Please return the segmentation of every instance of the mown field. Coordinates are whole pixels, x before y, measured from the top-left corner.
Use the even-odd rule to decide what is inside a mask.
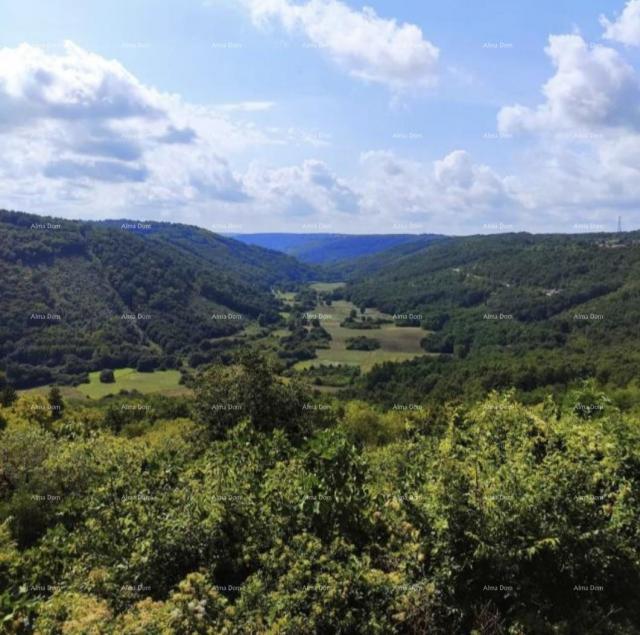
[[[93,372],[89,374],[89,383],[79,385],[75,387],[61,387],[61,392],[65,398],[82,398],[99,399],[110,394],[116,394],[123,390],[131,391],[135,390],[143,394],[160,393],[170,396],[176,396],[185,393],[189,390],[180,384],[180,373],[176,370],[169,370],[150,372],[139,372],[132,368],[123,368],[114,370],[115,383],[100,383],[99,378],[99,372]],[[51,386],[45,386],[22,391],[27,394],[46,394]]]
[[[367,372],[377,363],[388,361],[400,362],[426,354],[420,345],[420,341],[427,333],[419,327],[399,327],[392,324],[386,324],[377,329],[363,331],[339,326],[355,307],[350,301],[341,300],[332,302],[331,307],[319,302],[313,312],[325,316],[319,322],[332,336],[330,349],[317,349],[317,359],[307,360],[297,363],[294,368],[301,370],[315,365],[340,364],[358,365],[363,372]],[[346,350],[346,339],[364,335],[380,341],[380,348],[372,351]],[[314,283],[311,287],[318,291],[330,291],[343,285],[343,283]],[[391,315],[385,314],[375,309],[366,309],[365,316],[392,319]]]

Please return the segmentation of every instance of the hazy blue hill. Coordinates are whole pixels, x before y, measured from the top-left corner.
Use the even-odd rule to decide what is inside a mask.
[[[139,224],[133,220],[102,223],[81,222],[0,210],[0,308],[3,318],[0,328],[0,367],[17,386],[22,387],[54,381],[67,382],[81,378],[87,371],[104,368],[142,365],[148,367],[175,366],[179,360],[204,350],[212,339],[238,332],[244,320],[276,320],[279,306],[271,291],[272,285],[286,285],[313,277],[313,269],[283,254],[251,246],[192,227],[161,223]],[[212,319],[212,314],[241,314],[242,319]]]
[[[246,243],[282,252],[294,256],[304,262],[314,264],[328,264],[351,260],[378,253],[403,245],[424,245],[443,237],[436,235],[426,234],[420,235],[406,234],[358,235],[320,233],[313,234],[264,233],[262,234],[235,234],[233,238]]]
[[[420,239],[400,244],[380,252],[370,254],[356,258],[328,263],[323,266],[323,273],[335,279],[357,281],[374,276],[390,268],[397,268],[404,259],[410,259],[418,252],[422,258],[429,250],[437,245],[441,247],[447,243],[457,239],[443,236],[439,236],[432,239],[420,240]]]

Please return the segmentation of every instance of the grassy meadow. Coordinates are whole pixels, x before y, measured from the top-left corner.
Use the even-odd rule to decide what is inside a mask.
[[[150,372],[139,372],[132,368],[121,368],[114,371],[115,383],[100,383],[98,371],[89,373],[89,383],[81,384],[75,387],[61,387],[62,397],[80,399],[84,398],[93,399],[99,399],[110,394],[116,394],[123,390],[131,391],[135,390],[143,394],[160,393],[170,396],[176,396],[189,391],[180,384],[180,372],[176,370],[169,370]],[[22,391],[27,394],[46,394],[50,387],[45,386]]]
[[[358,365],[363,372],[367,372],[377,363],[388,361],[404,361],[425,354],[419,343],[427,332],[419,327],[399,327],[394,324],[383,324],[380,329],[358,330],[339,326],[355,307],[353,303],[343,300],[333,301],[330,307],[321,302],[316,306],[313,312],[329,317],[320,320],[322,326],[330,333],[332,338],[330,349],[317,349],[317,359],[301,361],[294,366],[299,370],[317,365],[343,364]],[[372,351],[356,350],[346,350],[346,340],[362,334],[380,341],[380,348]],[[343,285],[343,283],[316,283],[310,286],[317,291],[330,291]],[[367,309],[364,314],[369,317],[392,319],[391,315],[385,314],[375,309]]]

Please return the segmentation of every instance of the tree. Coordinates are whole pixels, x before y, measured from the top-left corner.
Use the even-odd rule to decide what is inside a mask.
[[[49,391],[47,399],[51,410],[51,419],[58,419],[61,417],[64,410],[64,402],[60,391],[58,387],[53,386]]]
[[[0,404],[4,407],[9,407],[16,401],[17,397],[17,393],[14,387],[8,384],[1,388],[0,389]]]
[[[109,369],[105,369],[100,372],[99,379],[101,383],[115,383],[115,378],[113,370]]]
[[[158,366],[159,362],[157,358],[153,356],[149,355],[144,355],[139,358],[136,369],[139,372],[153,372]]]
[[[14,387],[9,384],[6,379],[6,375],[2,372],[0,372],[0,405],[4,407],[10,407],[14,403],[17,398],[17,394]]]
[[[222,437],[227,429],[235,425],[241,420],[247,418],[257,430],[266,432],[281,428],[294,437],[302,437],[315,427],[325,425],[329,415],[326,411],[313,409],[313,396],[305,386],[293,381],[285,385],[278,377],[270,362],[260,354],[248,350],[239,355],[237,364],[228,367],[214,366],[201,376],[196,385],[195,408],[199,422],[207,424],[216,439]]]

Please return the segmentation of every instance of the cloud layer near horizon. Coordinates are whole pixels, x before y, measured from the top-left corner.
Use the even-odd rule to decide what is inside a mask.
[[[308,131],[260,125],[259,113],[278,111],[279,104],[267,99],[215,105],[195,104],[146,84],[120,64],[68,42],[57,55],[29,45],[0,49],[0,206],[84,218],[122,217],[159,218],[239,231],[302,231],[316,227],[328,231],[413,231],[459,233],[490,231],[498,222],[515,230],[571,231],[576,221],[607,222],[621,210],[634,210],[640,202],[640,78],[621,50],[602,44],[593,45],[575,33],[550,36],[545,50],[553,71],[542,87],[542,103],[505,105],[496,112],[498,133],[513,140],[509,175],[476,160],[466,148],[452,147],[445,155],[429,160],[408,159],[387,148],[361,148],[352,158],[353,169],[345,176],[317,157],[316,148],[329,144]],[[425,85],[433,82],[438,53],[416,27],[384,19],[368,11],[356,11],[335,0],[317,0],[295,5],[285,0],[243,0],[255,22],[276,21],[286,29],[300,32],[355,77],[384,84],[394,91],[424,80]],[[255,151],[292,145],[303,148],[301,161],[266,162],[255,159]],[[604,38],[630,44],[629,37],[617,37],[614,26],[626,23],[624,33],[633,32],[635,0],[631,0],[616,22],[606,21]],[[336,20],[358,36],[350,40],[331,29]],[[366,41],[385,44],[385,52],[363,46]]]
[[[296,229],[316,223],[337,228],[352,224],[355,216],[364,232],[369,222],[383,228],[401,217],[435,223],[435,215],[476,206],[486,209],[489,203],[504,200],[506,195],[498,177],[484,166],[475,166],[466,152],[456,151],[431,165],[406,162],[380,150],[362,153],[360,176],[349,181],[336,175],[325,163],[311,157],[298,165],[267,166],[250,163],[242,172],[231,168],[233,157],[250,147],[290,142],[290,131],[268,131],[233,118],[235,111],[252,112],[245,104],[206,107],[184,102],[180,97],[159,91],[142,83],[115,60],[108,60],[67,41],[62,54],[54,55],[25,44],[13,49],[0,49],[0,109],[4,115],[1,131],[5,149],[0,162],[0,191],[5,201],[23,209],[96,217],[130,215],[154,216],[209,225],[247,225],[273,222]]]

